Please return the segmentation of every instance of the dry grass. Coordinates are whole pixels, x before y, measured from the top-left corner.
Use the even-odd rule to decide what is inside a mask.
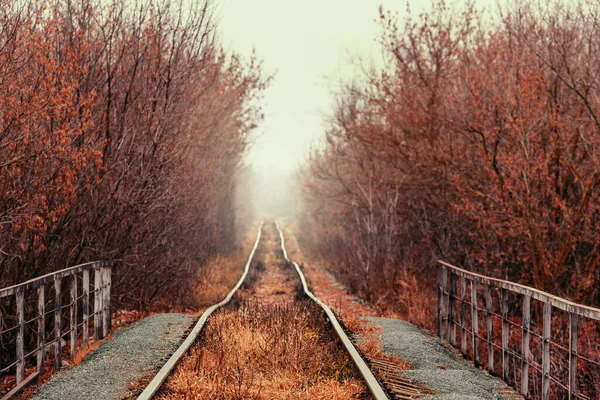
[[[193,307],[199,310],[218,302],[222,300],[235,285],[243,272],[250,251],[256,239],[256,229],[251,229],[236,251],[228,255],[218,255],[213,258],[198,271],[197,278],[198,284],[197,284],[189,302]]]
[[[319,268],[316,264],[308,262],[303,256],[293,235],[287,229],[283,231],[286,241],[286,248],[291,258],[295,260],[300,259],[304,263],[303,267],[305,276],[313,293],[325,303],[332,308],[344,325],[346,330],[350,332],[355,339],[355,344],[364,356],[369,359],[387,360],[403,369],[408,369],[412,368],[409,361],[385,353],[382,348],[381,329],[373,326],[366,321],[364,317],[369,316],[378,316],[397,317],[392,313],[383,311],[359,302],[354,296],[350,296],[347,291],[337,286],[331,276],[327,274],[323,268]]]
[[[201,344],[192,354],[184,359],[160,395],[159,399],[257,399],[356,399],[369,398],[366,388],[356,372],[351,361],[323,320],[321,311],[314,303],[302,301],[280,306],[272,304],[262,305],[257,302],[245,303],[235,310],[229,309],[214,316],[206,327]]]
[[[182,362],[167,382],[159,397],[166,400],[185,399],[266,399],[361,399],[370,397],[352,362],[324,319],[321,309],[314,303],[304,300],[298,300],[299,281],[293,268],[286,264],[282,255],[278,236],[274,228],[267,224],[247,280],[241,292],[227,309],[220,311],[209,320],[199,344]]]

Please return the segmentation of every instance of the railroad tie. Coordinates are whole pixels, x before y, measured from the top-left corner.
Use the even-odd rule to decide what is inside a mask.
[[[400,400],[407,400],[416,399],[425,395],[432,393],[431,390],[425,388],[417,384],[413,381],[403,376],[403,369],[391,362],[383,359],[369,358],[369,362],[373,371],[379,379],[393,396],[393,399]]]

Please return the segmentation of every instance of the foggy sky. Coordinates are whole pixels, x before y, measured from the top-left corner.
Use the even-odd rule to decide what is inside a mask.
[[[384,9],[399,12],[400,20],[406,13],[406,0],[219,0],[216,9],[220,34],[225,48],[249,57],[253,48],[264,63],[266,73],[275,74],[275,80],[265,94],[265,121],[256,132],[261,136],[251,151],[248,160],[254,169],[288,171],[293,169],[304,160],[313,141],[323,137],[324,133],[323,119],[332,111],[333,99],[331,92],[341,80],[348,80],[359,74],[351,61],[352,57],[357,56],[381,64],[380,48],[377,42],[380,31],[378,23],[380,4]],[[411,1],[411,13],[415,14],[430,7],[430,0]],[[479,0],[477,5],[489,5],[493,0]]]
[[[379,49],[376,43],[379,31],[377,23],[379,2],[363,0],[222,0],[217,8],[218,22],[222,40],[226,48],[247,56],[255,49],[258,56],[264,60],[265,72],[275,74],[275,80],[265,94],[265,122],[258,128],[259,140],[249,153],[249,163],[256,169],[275,169],[289,171],[303,161],[314,139],[322,137],[324,132],[323,119],[332,108],[331,91],[341,79],[353,76],[350,55],[358,54],[366,58],[379,58]],[[381,3],[388,9],[405,9],[405,2],[388,0]]]
[[[274,74],[274,79],[264,96],[265,119],[256,132],[258,140],[251,149],[247,160],[254,173],[256,183],[252,197],[258,211],[278,213],[286,199],[294,191],[288,184],[293,172],[306,158],[312,144],[325,136],[324,118],[332,112],[334,101],[332,93],[341,83],[360,76],[361,72],[354,61],[358,56],[366,62],[382,66],[382,57],[378,41],[380,33],[379,18],[379,6],[398,14],[400,21],[406,15],[406,0],[218,0],[215,13],[221,40],[226,49],[250,58],[254,48],[258,57],[264,61],[265,73]],[[430,7],[430,0],[411,1],[411,13],[415,15]],[[477,5],[487,5],[494,0],[479,0]]]

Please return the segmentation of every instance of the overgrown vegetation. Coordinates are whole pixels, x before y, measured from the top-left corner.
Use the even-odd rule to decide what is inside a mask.
[[[600,244],[597,239],[600,214],[600,135],[599,5],[594,1],[571,4],[512,1],[494,15],[478,11],[475,6],[455,7],[436,0],[431,10],[398,22],[396,17],[381,10],[381,46],[388,62],[382,70],[371,70],[339,94],[337,106],[329,124],[326,147],[315,152],[302,173],[305,192],[304,209],[299,222],[301,244],[312,257],[324,260],[342,281],[373,303],[394,309],[413,322],[432,328],[436,315],[435,306],[436,260],[440,259],[482,273],[523,283],[580,303],[600,306]]]
[[[117,260],[113,285],[118,302],[142,308],[158,298],[172,300],[189,290],[199,267],[216,254],[233,249],[235,236],[235,185],[241,159],[250,141],[249,134],[262,117],[257,99],[267,83],[257,59],[243,60],[221,48],[215,30],[211,0],[172,2],[166,0],[110,1],[91,0],[75,1],[0,0],[0,251],[0,286],[6,286],[48,272],[90,260],[105,259]]]
[[[220,312],[211,319],[204,331],[201,344],[188,356],[167,383],[167,387],[158,398],[165,399],[344,399],[367,398],[366,388],[348,355],[323,320],[320,308],[310,301],[301,301],[283,305],[248,302],[238,307]]]
[[[209,319],[196,348],[182,361],[159,395],[163,399],[330,399],[369,398],[367,389],[348,354],[323,316],[322,308],[300,295],[301,286],[295,271],[284,260],[278,235],[273,224],[264,224],[262,236],[245,283],[230,304]]]

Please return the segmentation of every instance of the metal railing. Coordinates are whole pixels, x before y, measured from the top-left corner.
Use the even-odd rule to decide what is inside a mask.
[[[80,346],[88,346],[91,330],[94,341],[104,338],[109,332],[111,325],[110,300],[112,263],[104,261],[83,264],[58,271],[12,286],[0,290],[0,393],[2,400],[12,397],[43,372],[47,355],[54,358],[54,365],[57,370],[62,367],[63,343],[69,343],[69,354],[72,360]],[[68,290],[63,289],[64,280],[68,285]],[[7,393],[1,392],[2,388],[6,389]]]
[[[580,386],[578,379],[582,372],[587,373],[586,384],[590,385],[589,378],[600,380],[600,345],[597,337],[595,341],[589,338],[583,343],[579,339],[580,329],[585,328],[586,334],[598,334],[599,309],[574,303],[542,291],[522,285],[473,273],[439,260],[438,277],[438,336],[453,346],[457,346],[457,331],[460,337],[460,350],[463,355],[472,359],[476,366],[482,367],[482,354],[486,353],[488,372],[500,376],[526,397],[549,399],[552,393],[563,393],[553,397],[573,399],[589,399]],[[501,325],[501,341],[496,340],[497,325]],[[494,353],[499,353],[500,359],[495,362]],[[565,355],[561,360],[557,356],[561,352]],[[479,314],[485,315],[485,319],[479,320]],[[553,328],[553,309],[556,315]],[[531,347],[534,340],[538,346]],[[537,302],[532,308],[532,299]],[[584,350],[591,350],[589,355]],[[592,382],[597,386],[600,382]]]

